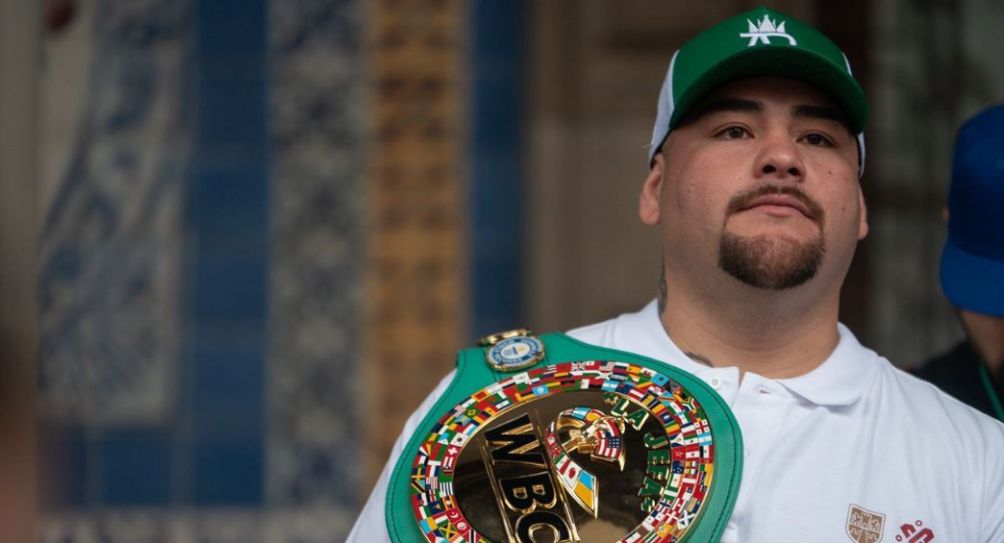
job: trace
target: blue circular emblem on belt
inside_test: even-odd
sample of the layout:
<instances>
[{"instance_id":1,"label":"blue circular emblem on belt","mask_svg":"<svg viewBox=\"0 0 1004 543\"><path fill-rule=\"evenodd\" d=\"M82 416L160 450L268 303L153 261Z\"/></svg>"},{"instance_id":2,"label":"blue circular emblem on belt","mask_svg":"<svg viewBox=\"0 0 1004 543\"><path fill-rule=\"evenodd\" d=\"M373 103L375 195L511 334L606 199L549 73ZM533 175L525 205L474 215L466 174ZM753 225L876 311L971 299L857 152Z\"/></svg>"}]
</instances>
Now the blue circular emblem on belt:
<instances>
[{"instance_id":1,"label":"blue circular emblem on belt","mask_svg":"<svg viewBox=\"0 0 1004 543\"><path fill-rule=\"evenodd\" d=\"M534 337L526 336L517 336L505 339L493 345L487 354L487 360L490 365L497 370L505 372L519 370L532 366L544 358L544 347L541 341Z\"/></svg>"}]
</instances>

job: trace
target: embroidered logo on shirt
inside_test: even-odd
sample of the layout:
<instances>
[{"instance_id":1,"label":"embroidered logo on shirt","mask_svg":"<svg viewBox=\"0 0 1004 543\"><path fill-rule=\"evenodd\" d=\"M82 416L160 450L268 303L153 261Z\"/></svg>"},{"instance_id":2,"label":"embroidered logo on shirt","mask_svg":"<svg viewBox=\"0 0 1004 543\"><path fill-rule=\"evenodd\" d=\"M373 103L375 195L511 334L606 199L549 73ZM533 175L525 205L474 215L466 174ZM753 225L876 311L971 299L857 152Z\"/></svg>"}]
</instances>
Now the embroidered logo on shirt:
<instances>
[{"instance_id":1,"label":"embroidered logo on shirt","mask_svg":"<svg viewBox=\"0 0 1004 543\"><path fill-rule=\"evenodd\" d=\"M923 526L923 522L918 520L913 523L905 523L900 528L900 533L895 538L897 542L910 543L927 543L934 540L935 536L932 530Z\"/></svg>"},{"instance_id":2,"label":"embroidered logo on shirt","mask_svg":"<svg viewBox=\"0 0 1004 543\"><path fill-rule=\"evenodd\" d=\"M884 527L885 515L865 509L863 507L850 503L847 520L846 531L851 540L857 543L876 543L881 540Z\"/></svg>"}]
</instances>

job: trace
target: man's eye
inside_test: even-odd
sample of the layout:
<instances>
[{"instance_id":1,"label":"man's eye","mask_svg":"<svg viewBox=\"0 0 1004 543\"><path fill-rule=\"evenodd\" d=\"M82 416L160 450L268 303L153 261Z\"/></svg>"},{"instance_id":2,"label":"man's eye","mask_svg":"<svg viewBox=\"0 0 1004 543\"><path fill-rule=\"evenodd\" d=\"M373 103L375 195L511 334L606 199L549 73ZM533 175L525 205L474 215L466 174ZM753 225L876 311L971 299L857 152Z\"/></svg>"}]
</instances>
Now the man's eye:
<instances>
[{"instance_id":1,"label":"man's eye","mask_svg":"<svg viewBox=\"0 0 1004 543\"><path fill-rule=\"evenodd\" d=\"M832 145L831 141L826 137L821 134L817 133L809 133L803 138L809 145L818 146L828 146Z\"/></svg>"},{"instance_id":2,"label":"man's eye","mask_svg":"<svg viewBox=\"0 0 1004 543\"><path fill-rule=\"evenodd\" d=\"M719 133L723 137L727 139L740 139L746 137L748 134L747 130L741 127L737 126L730 126Z\"/></svg>"}]
</instances>

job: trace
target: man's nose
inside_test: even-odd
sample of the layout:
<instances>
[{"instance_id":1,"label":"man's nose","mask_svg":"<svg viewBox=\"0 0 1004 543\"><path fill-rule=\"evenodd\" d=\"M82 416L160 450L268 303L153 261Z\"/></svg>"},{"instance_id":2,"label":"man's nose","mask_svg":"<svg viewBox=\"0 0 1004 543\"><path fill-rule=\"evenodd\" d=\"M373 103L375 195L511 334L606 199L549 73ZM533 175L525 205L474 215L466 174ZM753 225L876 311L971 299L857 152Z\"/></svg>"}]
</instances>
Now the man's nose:
<instances>
[{"instance_id":1,"label":"man's nose","mask_svg":"<svg viewBox=\"0 0 1004 543\"><path fill-rule=\"evenodd\" d=\"M787 133L782 134L767 134L762 139L763 144L760 149L755 166L755 175L759 177L771 177L779 179L788 179L794 181L800 181L804 178L805 166L796 144Z\"/></svg>"}]
</instances>

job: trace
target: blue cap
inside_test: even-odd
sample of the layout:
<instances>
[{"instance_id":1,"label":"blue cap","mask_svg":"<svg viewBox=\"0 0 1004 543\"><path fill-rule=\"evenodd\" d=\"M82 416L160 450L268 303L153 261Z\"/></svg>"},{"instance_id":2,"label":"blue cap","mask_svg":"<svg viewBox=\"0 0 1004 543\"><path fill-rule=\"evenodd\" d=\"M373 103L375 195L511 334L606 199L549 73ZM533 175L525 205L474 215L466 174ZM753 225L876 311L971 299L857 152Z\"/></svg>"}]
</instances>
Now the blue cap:
<instances>
[{"instance_id":1,"label":"blue cap","mask_svg":"<svg viewBox=\"0 0 1004 543\"><path fill-rule=\"evenodd\" d=\"M947 239L943 249L941 261L941 283L946 296L957 306L976 313L1004 317L1004 104L999 104L981 112L964 123L957 135L948 205L949 215Z\"/></svg>"}]
</instances>

